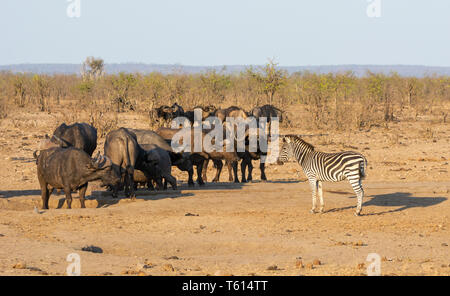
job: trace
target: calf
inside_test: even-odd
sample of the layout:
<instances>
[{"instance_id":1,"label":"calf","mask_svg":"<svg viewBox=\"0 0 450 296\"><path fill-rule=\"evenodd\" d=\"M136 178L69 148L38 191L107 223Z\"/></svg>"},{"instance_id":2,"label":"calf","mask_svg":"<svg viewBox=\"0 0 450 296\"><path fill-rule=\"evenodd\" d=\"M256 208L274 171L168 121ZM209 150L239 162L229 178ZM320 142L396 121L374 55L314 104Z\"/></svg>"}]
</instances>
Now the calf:
<instances>
[{"instance_id":1,"label":"calf","mask_svg":"<svg viewBox=\"0 0 450 296\"><path fill-rule=\"evenodd\" d=\"M162 178L164 180L164 189L167 189L167 182L169 182L174 190L177 188L176 179L172 176L171 171L172 164L170 156L168 152L154 144L141 144L141 147L146 150L148 159L156 163L157 171L156 169L154 174L150 176L155 180L157 184L160 184Z\"/></svg>"},{"instance_id":2,"label":"calf","mask_svg":"<svg viewBox=\"0 0 450 296\"><path fill-rule=\"evenodd\" d=\"M172 166L175 166L182 171L188 172L188 186L194 186L193 177L193 165L190 157L190 153L174 153L170 144L171 139L166 139L161 136L153 131L148 130L144 130L128 129L136 134L137 140L140 145L155 145L160 148L168 152Z\"/></svg>"}]
</instances>

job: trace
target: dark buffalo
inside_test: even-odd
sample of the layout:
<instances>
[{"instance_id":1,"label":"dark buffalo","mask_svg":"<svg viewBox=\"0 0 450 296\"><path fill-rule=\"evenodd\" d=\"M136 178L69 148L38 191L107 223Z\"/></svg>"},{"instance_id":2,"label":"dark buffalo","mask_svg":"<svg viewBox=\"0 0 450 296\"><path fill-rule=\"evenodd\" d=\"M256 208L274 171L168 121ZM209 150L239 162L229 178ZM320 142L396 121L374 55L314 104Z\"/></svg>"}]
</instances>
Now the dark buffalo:
<instances>
[{"instance_id":1,"label":"dark buffalo","mask_svg":"<svg viewBox=\"0 0 450 296\"><path fill-rule=\"evenodd\" d=\"M183 116L187 118L190 122L192 124L194 123L195 117L195 110L198 109L201 113L201 121L203 121L209 117L211 116L215 116L215 111L216 113L217 109L216 107L212 105L207 105L209 106L197 106L192 109L194 110L184 112Z\"/></svg>"},{"instance_id":2,"label":"dark buffalo","mask_svg":"<svg viewBox=\"0 0 450 296\"><path fill-rule=\"evenodd\" d=\"M172 148L168 142L154 131L142 129L132 129L128 128L128 130L134 133L139 144L153 144L165 150L170 151L172 152Z\"/></svg>"},{"instance_id":3,"label":"dark buffalo","mask_svg":"<svg viewBox=\"0 0 450 296\"><path fill-rule=\"evenodd\" d=\"M232 117L236 119L239 118L246 119L248 116L246 112L241 108L236 106L231 106L225 109L220 109L215 112L214 115L219 118L222 122L223 123L225 122L227 117Z\"/></svg>"},{"instance_id":4,"label":"dark buffalo","mask_svg":"<svg viewBox=\"0 0 450 296\"><path fill-rule=\"evenodd\" d=\"M234 181L239 182L237 175L237 162L239 159L237 155L236 151L226 152L225 146L223 146L223 152L218 152L214 151L210 152L206 152L202 145L203 150L198 152L194 152L194 133L192 128L190 133L191 139L191 154L190 154L192 162L197 168L197 181L199 185L203 185L206 177L205 165L207 168L207 161L212 160L216 162L220 160L226 160L229 167L233 169L234 173ZM180 129L161 128L157 130L157 133L167 140L171 141L174 135L180 131ZM202 130L202 142L208 131ZM222 143L225 145L225 142Z\"/></svg>"},{"instance_id":5,"label":"dark buffalo","mask_svg":"<svg viewBox=\"0 0 450 296\"><path fill-rule=\"evenodd\" d=\"M152 174L136 169L135 168L133 174L134 188L137 189L139 185L144 187L150 190L154 190L155 188L154 189L153 183L157 184L156 185L157 190L160 190L164 187L162 182L160 169L159 171L157 166L156 165L154 172L152 172Z\"/></svg>"},{"instance_id":6,"label":"dark buffalo","mask_svg":"<svg viewBox=\"0 0 450 296\"><path fill-rule=\"evenodd\" d=\"M163 149L158 146L154 144L141 144L141 147L146 150L147 154L147 158L155 163L157 163L155 173L150 176L159 185L163 179L164 181L164 189L167 189L167 182L169 182L174 190L177 188L176 179L172 176L171 171L172 164L170 156L168 151Z\"/></svg>"},{"instance_id":7,"label":"dark buffalo","mask_svg":"<svg viewBox=\"0 0 450 296\"><path fill-rule=\"evenodd\" d=\"M151 175L154 172L156 163L148 158L147 152L138 144L136 136L134 133L125 128L119 128L119 129L112 131L106 136L106 140L104 146L104 152L112 161L114 169L123 177L125 188L125 193L127 197L135 198L133 177L135 168ZM113 197L117 197L117 191L119 190L119 186L113 187Z\"/></svg>"},{"instance_id":8,"label":"dark buffalo","mask_svg":"<svg viewBox=\"0 0 450 296\"><path fill-rule=\"evenodd\" d=\"M191 158L189 153L174 153L170 144L171 139L166 139L162 137L154 131L139 129L128 129L136 134L137 140L140 145L155 145L162 149L166 150L168 152L172 166L175 166L182 171L188 172L188 186L194 186L193 177L193 166Z\"/></svg>"},{"instance_id":9,"label":"dark buffalo","mask_svg":"<svg viewBox=\"0 0 450 296\"><path fill-rule=\"evenodd\" d=\"M67 207L71 208L72 199L71 192L75 190L79 190L79 195L81 207L85 209L85 194L89 182L97 180L101 180L103 185L110 185L115 186L120 183L120 176L113 170L110 158L100 156L93 160L87 153L82 150L73 147L67 148L54 147L49 149L43 150L37 158L37 174L41 189L42 205L42 209L48 209L48 203L51 192L55 189L64 189L66 197Z\"/></svg>"},{"instance_id":10,"label":"dark buffalo","mask_svg":"<svg viewBox=\"0 0 450 296\"><path fill-rule=\"evenodd\" d=\"M71 125L67 125L63 123L54 131L53 136L50 140L58 144L62 147L74 147L83 150L91 156L95 150L97 146L97 130L92 126L88 124L84 123L75 123Z\"/></svg>"},{"instance_id":11,"label":"dark buffalo","mask_svg":"<svg viewBox=\"0 0 450 296\"><path fill-rule=\"evenodd\" d=\"M159 124L164 126L170 124L170 123L174 118L179 117L184 115L184 110L181 106L176 103L174 103L171 107L166 105L161 106L157 108L155 108L150 112L150 116L152 120L154 120L159 123Z\"/></svg>"},{"instance_id":12,"label":"dark buffalo","mask_svg":"<svg viewBox=\"0 0 450 296\"><path fill-rule=\"evenodd\" d=\"M258 106L254 108L249 112L249 116L254 116L255 118L266 117L269 122L270 118L278 118L279 122L283 122L283 111L277 108L272 105L266 104L268 105Z\"/></svg>"}]
</instances>

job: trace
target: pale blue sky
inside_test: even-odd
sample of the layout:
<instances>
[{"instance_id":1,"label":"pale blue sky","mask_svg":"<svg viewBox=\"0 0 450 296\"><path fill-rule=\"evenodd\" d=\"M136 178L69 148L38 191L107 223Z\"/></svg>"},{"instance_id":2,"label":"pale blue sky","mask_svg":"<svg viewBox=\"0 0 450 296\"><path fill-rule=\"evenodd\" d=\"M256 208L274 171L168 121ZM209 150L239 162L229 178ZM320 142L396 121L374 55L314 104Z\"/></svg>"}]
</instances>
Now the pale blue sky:
<instances>
[{"instance_id":1,"label":"pale blue sky","mask_svg":"<svg viewBox=\"0 0 450 296\"><path fill-rule=\"evenodd\" d=\"M102 57L107 63L134 62L168 64L177 63L185 65L263 64L271 57L284 66L347 64L399 64L441 66L450 66L450 0L381 0L381 18L369 18L366 13L368 0L160 0L81 0L81 18L69 18L66 13L68 0L0 0L0 64L29 63L79 63L88 56Z\"/></svg>"}]
</instances>

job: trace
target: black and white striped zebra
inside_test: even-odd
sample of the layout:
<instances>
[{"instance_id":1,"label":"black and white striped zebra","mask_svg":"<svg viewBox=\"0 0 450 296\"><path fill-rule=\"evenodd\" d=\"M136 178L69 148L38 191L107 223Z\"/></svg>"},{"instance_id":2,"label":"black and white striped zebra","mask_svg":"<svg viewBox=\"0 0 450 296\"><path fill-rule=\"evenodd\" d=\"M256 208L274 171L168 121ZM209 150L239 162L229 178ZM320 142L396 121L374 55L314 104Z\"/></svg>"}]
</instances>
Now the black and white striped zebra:
<instances>
[{"instance_id":1,"label":"black and white striped zebra","mask_svg":"<svg viewBox=\"0 0 450 296\"><path fill-rule=\"evenodd\" d=\"M294 156L302 168L309 181L312 191L312 207L311 212L315 214L316 206L316 191L320 199L320 213L323 213L324 205L323 199L322 184L323 181L337 182L347 179L350 183L357 197L357 201L356 216L360 215L362 206L362 202L364 193L361 182L365 175L365 170L367 166L367 161L365 157L359 153L350 151L335 153L327 153L316 151L312 145L304 141L298 136L293 135L283 136L283 144L279 154L278 163L282 164Z\"/></svg>"}]
</instances>

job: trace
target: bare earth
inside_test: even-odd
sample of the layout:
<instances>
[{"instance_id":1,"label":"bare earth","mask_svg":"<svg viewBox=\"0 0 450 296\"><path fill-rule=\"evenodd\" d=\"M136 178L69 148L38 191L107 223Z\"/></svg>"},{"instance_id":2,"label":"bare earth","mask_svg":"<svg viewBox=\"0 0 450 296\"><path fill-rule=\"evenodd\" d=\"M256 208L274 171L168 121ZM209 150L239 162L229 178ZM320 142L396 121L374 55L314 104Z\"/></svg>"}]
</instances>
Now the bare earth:
<instances>
[{"instance_id":1,"label":"bare earth","mask_svg":"<svg viewBox=\"0 0 450 296\"><path fill-rule=\"evenodd\" d=\"M182 190L161 192L157 194L140 192L135 202L126 199L114 200L102 193L97 183L89 184L87 209L66 210L62 196L51 195L50 210L40 210L40 191L32 152L43 135L52 131L62 120L60 115L24 111L0 121L0 266L0 275L64 275L69 264L66 260L68 253L78 253L81 257L81 275L113 275L128 274L165 275L366 275L368 253L378 253L381 257L381 271L383 275L450 275L450 125L425 119L418 122L391 123L388 129L381 127L355 133L320 133L299 129L282 131L310 136L303 137L322 151L358 150L367 157L369 165L366 179L363 184L366 194L361 218L353 215L357 201L348 182L324 184L326 214L310 214L311 192L299 165L291 162L283 166L269 165L267 169L268 182L260 182L258 163L254 163L254 182L246 184L227 184L228 174L224 171L219 184L208 183L204 188L189 189L186 184L187 176L174 169ZM146 128L145 123L139 115L121 114L121 120L129 127ZM102 249L103 253L85 252L81 248L92 244ZM103 151L103 139L99 140L98 150ZM211 167L208 176L211 180L214 172ZM72 206L80 207L76 199ZM35 205L39 206L39 214L34 209ZM312 267L308 264L320 260Z\"/></svg>"}]
</instances>

